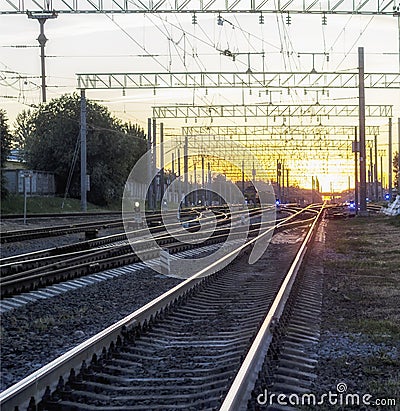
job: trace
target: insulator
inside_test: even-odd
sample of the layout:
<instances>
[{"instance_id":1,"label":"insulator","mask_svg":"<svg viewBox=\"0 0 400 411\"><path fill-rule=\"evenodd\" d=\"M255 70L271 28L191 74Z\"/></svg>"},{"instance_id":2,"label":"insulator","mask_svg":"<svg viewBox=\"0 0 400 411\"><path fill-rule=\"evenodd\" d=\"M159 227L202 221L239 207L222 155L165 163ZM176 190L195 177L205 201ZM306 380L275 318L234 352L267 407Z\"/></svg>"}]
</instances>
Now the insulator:
<instances>
[{"instance_id":1,"label":"insulator","mask_svg":"<svg viewBox=\"0 0 400 411\"><path fill-rule=\"evenodd\" d=\"M259 24L264 24L264 16L261 14L260 13L259 20Z\"/></svg>"},{"instance_id":2,"label":"insulator","mask_svg":"<svg viewBox=\"0 0 400 411\"><path fill-rule=\"evenodd\" d=\"M327 25L327 17L324 13L322 16L322 25Z\"/></svg>"},{"instance_id":3,"label":"insulator","mask_svg":"<svg viewBox=\"0 0 400 411\"><path fill-rule=\"evenodd\" d=\"M192 17L192 24L195 25L197 24L197 18L196 14L193 14Z\"/></svg>"},{"instance_id":4,"label":"insulator","mask_svg":"<svg viewBox=\"0 0 400 411\"><path fill-rule=\"evenodd\" d=\"M291 17L288 13L286 17L286 24L289 25L291 24Z\"/></svg>"}]
</instances>

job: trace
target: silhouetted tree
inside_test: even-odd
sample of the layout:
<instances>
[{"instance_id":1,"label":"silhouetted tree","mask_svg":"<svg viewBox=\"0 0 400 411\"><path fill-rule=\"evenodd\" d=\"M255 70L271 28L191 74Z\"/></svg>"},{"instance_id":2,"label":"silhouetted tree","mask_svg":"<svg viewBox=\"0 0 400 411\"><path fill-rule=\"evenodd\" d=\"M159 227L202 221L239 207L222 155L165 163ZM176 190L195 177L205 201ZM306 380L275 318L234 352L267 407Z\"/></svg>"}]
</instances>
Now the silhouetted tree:
<instances>
[{"instance_id":1,"label":"silhouetted tree","mask_svg":"<svg viewBox=\"0 0 400 411\"><path fill-rule=\"evenodd\" d=\"M72 197L80 198L80 163L79 159L80 139L80 97L75 93L71 95L64 95L32 110L22 112L16 119L16 136L23 148L27 165L33 169L51 171L56 173L56 186L58 194L63 194L66 187L71 167L75 160L69 192ZM138 126L123 122L113 117L107 108L87 99L87 171L90 176L90 190L88 194L88 201L101 205L106 205L120 199L122 194L124 185L131 169L146 149L145 135L142 129Z\"/></svg>"},{"instance_id":2,"label":"silhouetted tree","mask_svg":"<svg viewBox=\"0 0 400 411\"><path fill-rule=\"evenodd\" d=\"M1 144L0 148L1 158L1 169L3 169L11 148L11 142L12 138L11 134L9 130L7 115L5 110L0 109L0 136ZM2 172L1 174L1 197L4 198L6 197L8 193L5 184L5 180Z\"/></svg>"}]
</instances>

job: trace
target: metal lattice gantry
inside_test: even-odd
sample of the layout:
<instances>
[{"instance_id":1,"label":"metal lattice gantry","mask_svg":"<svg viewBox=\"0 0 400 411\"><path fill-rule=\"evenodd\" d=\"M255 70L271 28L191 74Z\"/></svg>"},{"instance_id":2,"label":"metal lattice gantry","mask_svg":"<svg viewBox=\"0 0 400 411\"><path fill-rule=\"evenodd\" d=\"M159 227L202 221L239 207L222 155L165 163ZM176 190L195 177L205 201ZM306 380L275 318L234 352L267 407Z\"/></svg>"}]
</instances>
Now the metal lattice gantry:
<instances>
[{"instance_id":1,"label":"metal lattice gantry","mask_svg":"<svg viewBox=\"0 0 400 411\"><path fill-rule=\"evenodd\" d=\"M284 104L280 105L270 104L251 104L249 105L208 105L204 106L182 105L156 106L152 107L152 113L154 118L195 118L240 117L244 118L263 117L288 117L292 118L297 117L319 117L323 116L336 117L358 117L359 113L359 105L322 105L318 104L298 105L290 105ZM368 105L364 108L366 117L392 117L392 105Z\"/></svg>"},{"instance_id":2,"label":"metal lattice gantry","mask_svg":"<svg viewBox=\"0 0 400 411\"><path fill-rule=\"evenodd\" d=\"M178 146L183 146L187 140L188 152L188 169L191 173L196 169L195 164L197 164L197 172L204 156L195 153L204 152L210 153L206 158L205 163L211 162L214 170L218 170L233 181L240 179L241 170L234 166L235 162L244 162L246 177L251 176L254 157L256 157L263 166L263 170L257 170L257 178L264 177L273 180L275 177L277 160L283 161L292 171L292 177L302 177L302 169L309 161L310 157L314 158L313 162L323 166L320 173L327 173L330 168L340 166L341 170L353 171L354 165L354 154L352 150L353 138L326 138L319 136L312 138L301 136L296 138L284 136L280 138L276 136L264 138L258 135L250 137L245 141L235 139L236 143L234 145L227 139L217 135L201 134L186 135L183 133L191 128L184 128L181 135L172 133L166 136L173 137ZM374 141L370 138L366 143L367 148L373 147Z\"/></svg>"},{"instance_id":3,"label":"metal lattice gantry","mask_svg":"<svg viewBox=\"0 0 400 411\"><path fill-rule=\"evenodd\" d=\"M160 89L183 88L254 88L258 89L285 88L289 89L293 88L322 89L343 88L347 89L358 88L358 72L318 72L314 70L310 72L254 72L250 71L242 72L174 72L140 73L77 73L77 89ZM364 73L365 88L390 89L400 89L400 72L392 73Z\"/></svg>"},{"instance_id":4,"label":"metal lattice gantry","mask_svg":"<svg viewBox=\"0 0 400 411\"><path fill-rule=\"evenodd\" d=\"M355 126L341 126L319 125L306 125L274 126L252 125L237 126L237 125L227 126L188 126L182 127L182 133L184 136L199 135L209 135L230 136L234 137L239 141L243 140L243 136L251 138L259 136L346 136L354 136L355 130ZM365 130L365 134L371 136L379 135L379 126L366 126Z\"/></svg>"},{"instance_id":5,"label":"metal lattice gantry","mask_svg":"<svg viewBox=\"0 0 400 411\"><path fill-rule=\"evenodd\" d=\"M282 13L305 14L339 14L386 15L390 16L398 14L399 10L398 0L365 0L361 1L347 0L278 0L274 2L266 0L212 0L208 1L200 0L0 0L0 14L19 14L29 12L42 12L55 11L59 13Z\"/></svg>"},{"instance_id":6,"label":"metal lattice gantry","mask_svg":"<svg viewBox=\"0 0 400 411\"><path fill-rule=\"evenodd\" d=\"M352 151L353 138L349 136L345 138L315 135L316 136L270 136L266 137L256 136L250 136L246 139L235 139L239 147L244 147L250 150L257 156L265 156L269 158L281 158L286 156L292 158L299 156L303 157L302 152L313 152L316 158L321 157L325 158L327 154L342 157L354 158ZM176 141L180 141L183 146L186 135L188 138L188 148L194 151L198 150L199 145L213 156L218 155L225 157L230 154L235 158L238 154L232 144L227 139L220 139L221 135L201 134L184 134L185 130L184 127L182 136L174 136ZM368 148L373 147L373 139L368 139L367 144Z\"/></svg>"}]
</instances>

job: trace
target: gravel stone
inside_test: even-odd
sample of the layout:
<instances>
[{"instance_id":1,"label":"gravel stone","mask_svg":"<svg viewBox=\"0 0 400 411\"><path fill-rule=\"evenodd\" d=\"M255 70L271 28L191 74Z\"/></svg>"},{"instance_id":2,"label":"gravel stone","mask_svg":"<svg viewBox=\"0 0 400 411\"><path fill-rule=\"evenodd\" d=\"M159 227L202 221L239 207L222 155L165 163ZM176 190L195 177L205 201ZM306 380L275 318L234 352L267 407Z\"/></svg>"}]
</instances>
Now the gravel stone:
<instances>
[{"instance_id":1,"label":"gravel stone","mask_svg":"<svg viewBox=\"0 0 400 411\"><path fill-rule=\"evenodd\" d=\"M1 368L1 376L0 391L5 389L75 346L126 316L169 289L178 284L181 280L161 276L146 268L105 281L66 292L48 299L34 302L1 315L1 323L2 337L0 358Z\"/></svg>"}]
</instances>

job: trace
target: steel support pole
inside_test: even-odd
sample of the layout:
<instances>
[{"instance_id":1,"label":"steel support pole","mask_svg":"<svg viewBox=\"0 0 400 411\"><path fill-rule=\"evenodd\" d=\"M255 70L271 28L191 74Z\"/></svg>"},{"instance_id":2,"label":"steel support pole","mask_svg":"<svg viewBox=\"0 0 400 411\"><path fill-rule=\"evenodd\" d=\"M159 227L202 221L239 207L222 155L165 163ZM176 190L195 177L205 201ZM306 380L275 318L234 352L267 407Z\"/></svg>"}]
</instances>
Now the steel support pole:
<instances>
[{"instance_id":1,"label":"steel support pole","mask_svg":"<svg viewBox=\"0 0 400 411\"><path fill-rule=\"evenodd\" d=\"M47 39L44 33L44 25L47 19L43 18L45 19L38 19L40 26L40 34L37 40L39 41L41 52L41 83L42 97L42 101L44 104L47 100L46 99L46 83L45 62L45 45L47 41Z\"/></svg>"},{"instance_id":2,"label":"steel support pole","mask_svg":"<svg viewBox=\"0 0 400 411\"><path fill-rule=\"evenodd\" d=\"M187 206L187 202L188 184L188 136L185 136L184 149L184 193L185 199L184 203L186 207Z\"/></svg>"},{"instance_id":3,"label":"steel support pole","mask_svg":"<svg viewBox=\"0 0 400 411\"><path fill-rule=\"evenodd\" d=\"M369 154L369 170L368 183L369 189L368 196L367 196L371 201L374 196L373 185L373 151L372 147L370 147Z\"/></svg>"},{"instance_id":4,"label":"steel support pole","mask_svg":"<svg viewBox=\"0 0 400 411\"><path fill-rule=\"evenodd\" d=\"M23 177L23 181L24 199L24 205L23 220L23 224L26 225L27 223L27 177L24 173Z\"/></svg>"},{"instance_id":5,"label":"steel support pole","mask_svg":"<svg viewBox=\"0 0 400 411\"><path fill-rule=\"evenodd\" d=\"M358 178L358 167L359 169L358 162L358 154L359 148L358 141L357 126L355 126L354 131L355 132L354 137L354 146L355 166L355 185L354 198L356 214L358 214L359 199Z\"/></svg>"},{"instance_id":6,"label":"steel support pole","mask_svg":"<svg viewBox=\"0 0 400 411\"><path fill-rule=\"evenodd\" d=\"M164 158L164 124L160 122L160 204L162 204L164 195L164 185L165 181L164 166L165 165Z\"/></svg>"},{"instance_id":7,"label":"steel support pole","mask_svg":"<svg viewBox=\"0 0 400 411\"><path fill-rule=\"evenodd\" d=\"M148 207L149 211L154 209L153 200L153 185L152 181L153 179L152 177L153 165L151 152L152 148L152 129L151 118L148 118L148 126L147 141L148 163L148 182L150 183L148 187Z\"/></svg>"},{"instance_id":8,"label":"steel support pole","mask_svg":"<svg viewBox=\"0 0 400 411\"><path fill-rule=\"evenodd\" d=\"M397 183L398 194L400 195L400 118L398 118L398 150L397 154L398 164ZM399 33L400 31L400 17L398 17L399 21ZM400 40L399 38L399 42L400 44ZM400 56L399 57L400 59Z\"/></svg>"},{"instance_id":9,"label":"steel support pole","mask_svg":"<svg viewBox=\"0 0 400 411\"><path fill-rule=\"evenodd\" d=\"M282 203L284 203L285 199L285 168L284 161L283 159L281 168L282 178L281 176L282 184Z\"/></svg>"},{"instance_id":10,"label":"steel support pole","mask_svg":"<svg viewBox=\"0 0 400 411\"><path fill-rule=\"evenodd\" d=\"M377 139L377 135L375 135L374 138L374 177L373 177L375 189L375 200L378 201L379 201L378 181L378 150Z\"/></svg>"},{"instance_id":11,"label":"steel support pole","mask_svg":"<svg viewBox=\"0 0 400 411\"><path fill-rule=\"evenodd\" d=\"M314 203L314 191L315 187L314 176L312 176L312 190L311 203ZM332 195L331 198L332 200Z\"/></svg>"},{"instance_id":12,"label":"steel support pole","mask_svg":"<svg viewBox=\"0 0 400 411\"><path fill-rule=\"evenodd\" d=\"M289 187L289 171L290 171L287 167L286 169L286 179L287 195L287 202L289 202L290 201L289 196L290 196Z\"/></svg>"},{"instance_id":13,"label":"steel support pole","mask_svg":"<svg viewBox=\"0 0 400 411\"><path fill-rule=\"evenodd\" d=\"M81 98L80 129L81 155L81 173L80 177L81 183L81 210L85 213L87 210L87 176L86 178L87 170L87 164L86 141L87 128L86 111L86 102L85 91L83 88L81 91Z\"/></svg>"},{"instance_id":14,"label":"steel support pole","mask_svg":"<svg viewBox=\"0 0 400 411\"><path fill-rule=\"evenodd\" d=\"M181 168L180 149L178 149L177 154L177 171L179 180L178 183L178 199L179 209L181 206L181 200L182 194L181 186L182 182L181 177Z\"/></svg>"},{"instance_id":15,"label":"steel support pole","mask_svg":"<svg viewBox=\"0 0 400 411\"><path fill-rule=\"evenodd\" d=\"M279 158L277 161L277 180L278 198L279 202L281 202L282 201L281 196L281 164Z\"/></svg>"},{"instance_id":16,"label":"steel support pole","mask_svg":"<svg viewBox=\"0 0 400 411\"><path fill-rule=\"evenodd\" d=\"M244 197L245 188L244 185L245 174L244 171L244 160L242 160L242 168L241 173L242 171L241 186L241 190Z\"/></svg>"},{"instance_id":17,"label":"steel support pole","mask_svg":"<svg viewBox=\"0 0 400 411\"><path fill-rule=\"evenodd\" d=\"M207 193L208 201L208 205L212 206L212 200L213 196L212 191L212 184L211 167L210 162L208 162L207 165L207 179L208 183L207 184L207 188L208 192Z\"/></svg>"},{"instance_id":18,"label":"steel support pole","mask_svg":"<svg viewBox=\"0 0 400 411\"><path fill-rule=\"evenodd\" d=\"M173 151L171 154L171 171L169 181L169 185L171 185L174 183L175 177L175 154ZM176 187L173 185L171 189L171 191L169 197L171 202L175 203L175 197Z\"/></svg>"},{"instance_id":19,"label":"steel support pole","mask_svg":"<svg viewBox=\"0 0 400 411\"><path fill-rule=\"evenodd\" d=\"M157 209L158 187L158 183L157 178L158 175L157 170L157 131L156 126L157 128L156 120L157 119L153 118L152 125L153 125L152 130L152 135L153 157L154 176L153 183L153 201L154 209Z\"/></svg>"},{"instance_id":20,"label":"steel support pole","mask_svg":"<svg viewBox=\"0 0 400 411\"><path fill-rule=\"evenodd\" d=\"M381 188L381 195L383 201L384 199L384 191L383 174L383 157L381 154L380 159L380 172Z\"/></svg>"},{"instance_id":21,"label":"steel support pole","mask_svg":"<svg viewBox=\"0 0 400 411\"><path fill-rule=\"evenodd\" d=\"M201 159L201 178L202 196L202 206L204 206L206 201L206 199L205 192L206 194L205 187L205 169L204 156L202 156Z\"/></svg>"},{"instance_id":22,"label":"steel support pole","mask_svg":"<svg viewBox=\"0 0 400 411\"><path fill-rule=\"evenodd\" d=\"M392 138L392 118L389 118L389 122L388 141L389 149L388 154L389 152L388 161L388 185L389 197L389 201L392 201L392 197L393 179L393 165Z\"/></svg>"},{"instance_id":23,"label":"steel support pole","mask_svg":"<svg viewBox=\"0 0 400 411\"><path fill-rule=\"evenodd\" d=\"M365 131L365 99L364 76L364 48L359 46L358 51L358 55L359 83L359 130L360 152L360 188L359 192L360 196L360 213L367 213L366 194L366 154Z\"/></svg>"},{"instance_id":24,"label":"steel support pole","mask_svg":"<svg viewBox=\"0 0 400 411\"><path fill-rule=\"evenodd\" d=\"M198 203L198 199L197 182L197 169L196 164L195 162L193 166L194 168L193 172L194 180L193 178L194 186L194 201L196 207Z\"/></svg>"}]
</instances>

